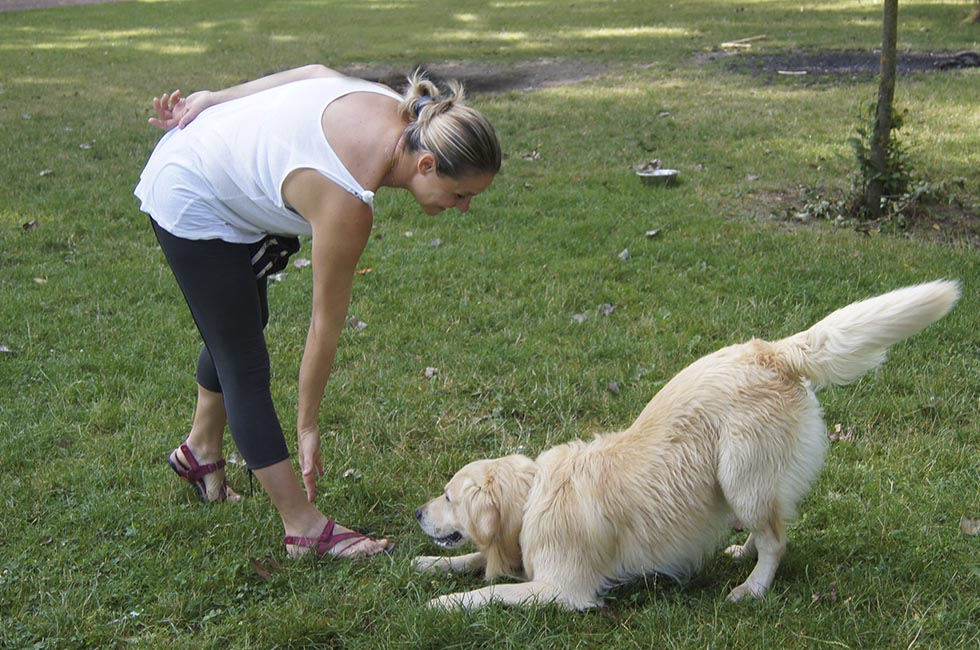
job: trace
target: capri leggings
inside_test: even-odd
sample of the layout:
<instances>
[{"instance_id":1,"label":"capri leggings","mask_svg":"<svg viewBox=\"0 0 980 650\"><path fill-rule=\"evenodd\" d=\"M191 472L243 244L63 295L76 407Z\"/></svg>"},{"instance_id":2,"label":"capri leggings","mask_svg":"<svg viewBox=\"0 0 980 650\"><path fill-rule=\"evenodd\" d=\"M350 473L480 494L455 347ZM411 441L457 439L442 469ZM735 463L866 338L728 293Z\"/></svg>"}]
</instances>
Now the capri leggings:
<instances>
[{"instance_id":1,"label":"capri leggings","mask_svg":"<svg viewBox=\"0 0 980 650\"><path fill-rule=\"evenodd\" d=\"M230 431L237 448L251 470L260 469L289 458L289 453L272 399L270 362L263 331L269 319L266 278L256 280L248 244L236 244L218 240L187 240L170 234L151 219L156 236L180 287L204 342L198 361L196 376L199 385L210 391L222 393Z\"/></svg>"}]
</instances>

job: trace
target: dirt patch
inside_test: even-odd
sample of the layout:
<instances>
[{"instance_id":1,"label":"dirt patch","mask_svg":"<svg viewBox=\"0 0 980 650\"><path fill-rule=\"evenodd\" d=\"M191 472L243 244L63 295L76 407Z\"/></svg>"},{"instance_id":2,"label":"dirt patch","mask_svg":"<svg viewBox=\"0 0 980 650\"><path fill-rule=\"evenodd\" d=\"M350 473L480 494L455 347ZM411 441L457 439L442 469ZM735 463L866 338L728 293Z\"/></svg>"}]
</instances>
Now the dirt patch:
<instances>
[{"instance_id":1,"label":"dirt patch","mask_svg":"<svg viewBox=\"0 0 980 650\"><path fill-rule=\"evenodd\" d=\"M420 64L407 70L403 67L385 66L353 65L338 68L346 74L383 83L395 88L405 87L407 73L417 67L426 70L430 78L437 82L452 79L462 82L468 93L491 93L515 91L529 91L551 86L569 85L590 79L610 70L610 66L580 61L552 59L538 59L507 64L492 64L477 62L448 62L433 64Z\"/></svg>"},{"instance_id":2,"label":"dirt patch","mask_svg":"<svg viewBox=\"0 0 980 650\"><path fill-rule=\"evenodd\" d=\"M934 191L908 207L901 216L893 215L884 219L863 221L847 217L848 198L842 193L803 187L784 190L754 192L745 205L745 216L775 222L788 231L810 227L820 222L828 222L872 236L881 235L897 236L949 245L963 245L973 248L980 248L980 204L967 205L950 189Z\"/></svg>"},{"instance_id":3,"label":"dirt patch","mask_svg":"<svg viewBox=\"0 0 980 650\"><path fill-rule=\"evenodd\" d=\"M703 62L722 60L727 71L775 80L779 76L812 78L824 80L843 80L866 81L879 75L881 55L879 51L847 50L792 50L785 52L755 54L740 52L717 51L698 57ZM898 74L930 73L974 67L980 67L980 51L932 51L914 52L906 51L898 54L896 65Z\"/></svg>"}]
</instances>

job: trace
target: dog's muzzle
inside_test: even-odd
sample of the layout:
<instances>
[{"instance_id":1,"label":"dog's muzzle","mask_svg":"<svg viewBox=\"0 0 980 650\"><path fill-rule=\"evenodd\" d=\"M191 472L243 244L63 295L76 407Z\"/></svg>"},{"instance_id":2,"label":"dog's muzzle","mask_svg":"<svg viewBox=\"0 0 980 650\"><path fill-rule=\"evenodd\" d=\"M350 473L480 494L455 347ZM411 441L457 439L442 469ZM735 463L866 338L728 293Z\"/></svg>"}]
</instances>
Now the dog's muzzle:
<instances>
[{"instance_id":1,"label":"dog's muzzle","mask_svg":"<svg viewBox=\"0 0 980 650\"><path fill-rule=\"evenodd\" d=\"M439 538L432 538L432 541L437 545L444 548L454 548L463 542L463 535L458 532L453 532L452 534Z\"/></svg>"},{"instance_id":2,"label":"dog's muzzle","mask_svg":"<svg viewBox=\"0 0 980 650\"><path fill-rule=\"evenodd\" d=\"M423 522L425 512L423 506L416 509L415 514L419 524L423 531L437 545L444 548L454 548L464 543L465 539L462 533L455 531L447 535L439 537L434 536L427 530Z\"/></svg>"}]
</instances>

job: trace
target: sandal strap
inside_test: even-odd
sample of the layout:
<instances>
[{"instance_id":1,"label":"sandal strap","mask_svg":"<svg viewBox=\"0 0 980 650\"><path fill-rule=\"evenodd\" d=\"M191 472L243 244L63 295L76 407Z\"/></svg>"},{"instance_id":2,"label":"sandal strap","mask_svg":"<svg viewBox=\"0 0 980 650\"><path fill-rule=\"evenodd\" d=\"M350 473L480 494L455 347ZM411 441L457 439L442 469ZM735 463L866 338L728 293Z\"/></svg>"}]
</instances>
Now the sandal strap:
<instances>
[{"instance_id":1,"label":"sandal strap","mask_svg":"<svg viewBox=\"0 0 980 650\"><path fill-rule=\"evenodd\" d=\"M334 535L335 520L329 519L322 532L318 538L295 536L287 536L283 539L285 544L308 548L312 548L317 557L323 557L339 544L345 541L356 539L360 541L366 539L374 539L367 535L353 531ZM358 542L354 542L346 546L350 547Z\"/></svg>"},{"instance_id":2,"label":"sandal strap","mask_svg":"<svg viewBox=\"0 0 980 650\"><path fill-rule=\"evenodd\" d=\"M181 444L180 448L189 467L182 476L187 480L193 482L199 481L205 476L226 466L226 460L223 458L215 463L205 464L200 464L186 443Z\"/></svg>"},{"instance_id":3,"label":"sandal strap","mask_svg":"<svg viewBox=\"0 0 980 650\"><path fill-rule=\"evenodd\" d=\"M333 519L329 519L323 530L318 538L298 536L286 536L283 542L287 545L293 545L305 548L312 548L326 542L330 537L336 524Z\"/></svg>"}]
</instances>

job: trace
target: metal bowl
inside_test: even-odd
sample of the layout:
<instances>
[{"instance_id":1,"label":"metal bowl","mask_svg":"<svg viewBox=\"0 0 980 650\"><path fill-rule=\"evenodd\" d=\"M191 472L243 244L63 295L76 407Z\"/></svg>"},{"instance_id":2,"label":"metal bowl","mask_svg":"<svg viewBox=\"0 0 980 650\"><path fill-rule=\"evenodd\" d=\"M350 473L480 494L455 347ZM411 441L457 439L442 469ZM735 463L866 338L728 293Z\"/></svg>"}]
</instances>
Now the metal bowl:
<instances>
[{"instance_id":1,"label":"metal bowl","mask_svg":"<svg viewBox=\"0 0 980 650\"><path fill-rule=\"evenodd\" d=\"M640 170L635 173L645 185L664 187L673 185L677 182L678 170L670 169L654 169L652 170Z\"/></svg>"}]
</instances>

